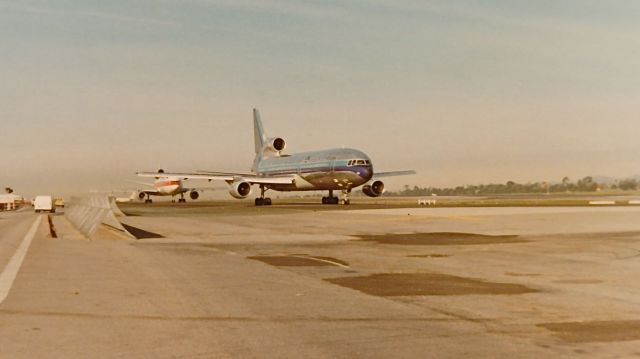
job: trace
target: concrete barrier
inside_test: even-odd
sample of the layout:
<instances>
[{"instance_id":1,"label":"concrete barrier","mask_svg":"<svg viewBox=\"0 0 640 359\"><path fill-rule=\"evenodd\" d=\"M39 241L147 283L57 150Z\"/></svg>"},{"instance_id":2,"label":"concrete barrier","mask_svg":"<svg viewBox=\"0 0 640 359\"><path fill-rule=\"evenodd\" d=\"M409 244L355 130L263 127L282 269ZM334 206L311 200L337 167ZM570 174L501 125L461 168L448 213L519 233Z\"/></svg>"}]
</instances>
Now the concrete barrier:
<instances>
[{"instance_id":1,"label":"concrete barrier","mask_svg":"<svg viewBox=\"0 0 640 359\"><path fill-rule=\"evenodd\" d=\"M113 197L102 195L93 195L85 197L72 197L65 211L65 217L84 235L90 239L98 229L101 224L123 235L128 238L135 238L132 234L127 231L115 216L125 216L117 206Z\"/></svg>"},{"instance_id":2,"label":"concrete barrier","mask_svg":"<svg viewBox=\"0 0 640 359\"><path fill-rule=\"evenodd\" d=\"M117 205L116 201L116 197L112 196L108 196L109 204L112 211L116 217L124 217L126 216L120 209Z\"/></svg>"}]
</instances>

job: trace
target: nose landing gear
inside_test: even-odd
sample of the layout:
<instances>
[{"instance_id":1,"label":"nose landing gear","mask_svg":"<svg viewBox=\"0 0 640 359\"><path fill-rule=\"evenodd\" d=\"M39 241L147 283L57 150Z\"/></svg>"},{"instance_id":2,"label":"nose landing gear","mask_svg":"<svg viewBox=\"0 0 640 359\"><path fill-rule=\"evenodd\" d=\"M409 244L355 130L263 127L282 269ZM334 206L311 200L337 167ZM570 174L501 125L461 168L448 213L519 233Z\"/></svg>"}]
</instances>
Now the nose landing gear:
<instances>
[{"instance_id":1,"label":"nose landing gear","mask_svg":"<svg viewBox=\"0 0 640 359\"><path fill-rule=\"evenodd\" d=\"M349 205L350 203L349 195L351 191L350 187L349 189L343 189L342 192L342 197L340 200L340 204L345 205Z\"/></svg>"}]
</instances>

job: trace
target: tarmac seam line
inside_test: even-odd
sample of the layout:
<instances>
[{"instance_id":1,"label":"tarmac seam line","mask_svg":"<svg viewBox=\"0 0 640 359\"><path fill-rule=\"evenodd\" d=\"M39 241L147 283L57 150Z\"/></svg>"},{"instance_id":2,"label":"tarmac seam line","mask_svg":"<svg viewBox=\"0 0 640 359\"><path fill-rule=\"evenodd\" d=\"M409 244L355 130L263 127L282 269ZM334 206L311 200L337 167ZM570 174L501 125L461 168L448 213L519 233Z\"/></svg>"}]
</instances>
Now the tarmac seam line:
<instances>
[{"instance_id":1,"label":"tarmac seam line","mask_svg":"<svg viewBox=\"0 0 640 359\"><path fill-rule=\"evenodd\" d=\"M18 248L6 266L4 270L0 275L0 304L6 299L14 282L20 268L32 241L35 236L43 216L39 216L34 222Z\"/></svg>"}]
</instances>

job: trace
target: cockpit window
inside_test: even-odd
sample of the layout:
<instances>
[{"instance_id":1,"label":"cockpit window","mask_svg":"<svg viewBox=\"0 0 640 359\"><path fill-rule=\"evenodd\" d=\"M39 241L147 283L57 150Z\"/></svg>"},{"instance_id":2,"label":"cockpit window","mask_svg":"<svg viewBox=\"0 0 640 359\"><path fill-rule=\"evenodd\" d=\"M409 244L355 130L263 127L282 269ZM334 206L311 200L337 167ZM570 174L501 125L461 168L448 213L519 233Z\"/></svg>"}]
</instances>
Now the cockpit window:
<instances>
[{"instance_id":1,"label":"cockpit window","mask_svg":"<svg viewBox=\"0 0 640 359\"><path fill-rule=\"evenodd\" d=\"M369 160L365 160L360 159L356 160L349 160L347 165L350 166L370 166L370 162Z\"/></svg>"}]
</instances>

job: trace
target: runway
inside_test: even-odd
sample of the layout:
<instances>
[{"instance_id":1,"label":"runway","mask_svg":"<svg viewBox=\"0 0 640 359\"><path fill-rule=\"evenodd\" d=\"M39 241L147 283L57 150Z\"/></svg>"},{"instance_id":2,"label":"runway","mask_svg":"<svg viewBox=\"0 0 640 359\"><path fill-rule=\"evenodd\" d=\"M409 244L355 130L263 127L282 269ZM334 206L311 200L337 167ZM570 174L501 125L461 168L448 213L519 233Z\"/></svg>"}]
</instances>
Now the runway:
<instances>
[{"instance_id":1,"label":"runway","mask_svg":"<svg viewBox=\"0 0 640 359\"><path fill-rule=\"evenodd\" d=\"M78 235L61 215L52 217L60 238L52 239L43 220L7 298L0 306L0 356L14 358L51 357L137 357L160 358L195 357L529 357L571 356L626 357L638 354L640 335L640 285L635 278L640 268L640 207L587 208L485 209L371 209L329 210L308 206L285 206L244 210L246 203L231 205L214 203L196 208L183 207L128 205L122 209L132 215L122 220L143 238L129 241L112 236L89 241ZM0 268L4 268L36 219L35 213L0 213Z\"/></svg>"}]
</instances>

